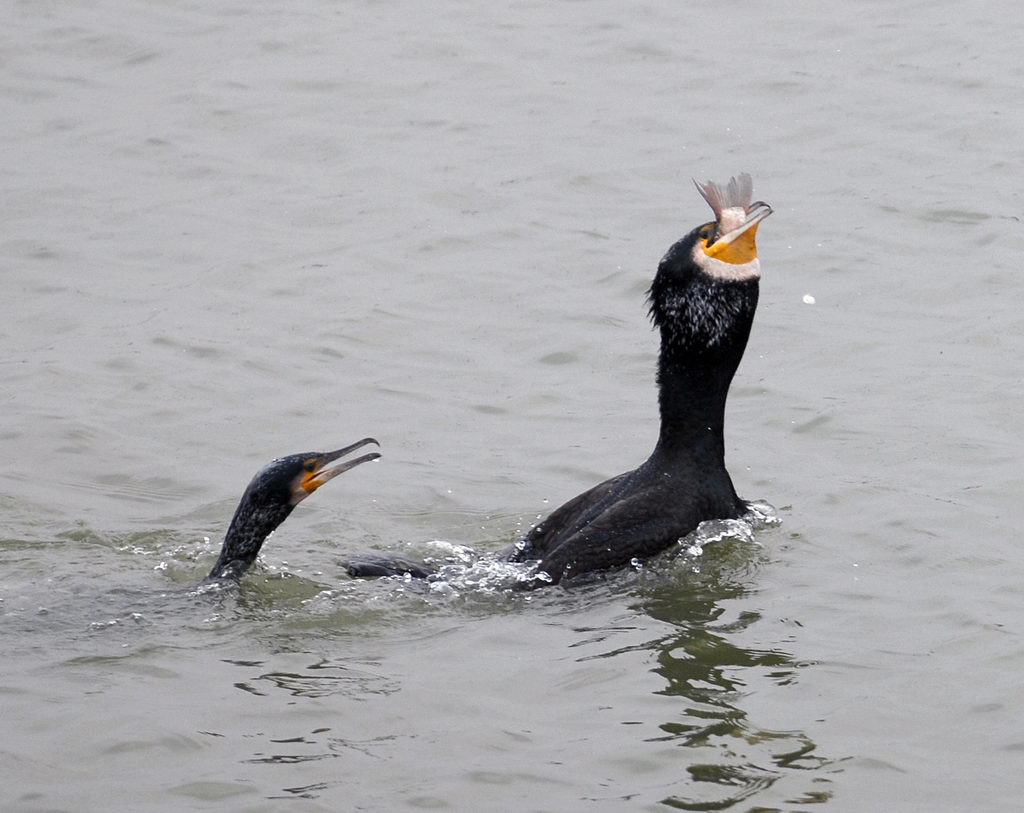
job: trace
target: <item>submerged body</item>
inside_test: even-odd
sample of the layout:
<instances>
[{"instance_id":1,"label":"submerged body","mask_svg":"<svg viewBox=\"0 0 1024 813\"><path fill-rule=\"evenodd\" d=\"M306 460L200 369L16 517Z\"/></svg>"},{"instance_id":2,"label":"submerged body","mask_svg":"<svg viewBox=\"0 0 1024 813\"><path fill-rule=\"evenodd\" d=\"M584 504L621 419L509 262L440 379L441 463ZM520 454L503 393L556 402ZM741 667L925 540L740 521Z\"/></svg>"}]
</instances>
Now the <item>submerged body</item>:
<instances>
[{"instance_id":1,"label":"submerged body","mask_svg":"<svg viewBox=\"0 0 1024 813\"><path fill-rule=\"evenodd\" d=\"M724 416L729 387L746 347L758 301L760 270L755 237L758 224L773 211L765 202L752 202L751 176L743 174L721 186L711 181L697 187L714 212L716 220L700 225L672 246L661 261L649 292L650 315L661 336L658 366L660 433L655 449L641 466L597 485L562 505L500 556L510 562L536 562L536 575L516 585L528 590L594 571L617 568L664 551L706 520L737 518L745 513L748 505L738 497L724 462ZM375 556L347 562L350 574L357 576L430 573L427 565Z\"/></svg>"}]
</instances>

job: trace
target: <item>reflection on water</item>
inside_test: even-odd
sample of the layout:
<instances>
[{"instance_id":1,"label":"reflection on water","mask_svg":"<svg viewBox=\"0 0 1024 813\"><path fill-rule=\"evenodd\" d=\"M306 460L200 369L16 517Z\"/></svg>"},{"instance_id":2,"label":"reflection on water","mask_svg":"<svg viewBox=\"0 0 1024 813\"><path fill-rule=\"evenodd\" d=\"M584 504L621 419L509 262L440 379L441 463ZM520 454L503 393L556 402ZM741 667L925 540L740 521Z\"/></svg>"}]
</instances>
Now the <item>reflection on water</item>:
<instances>
[{"instance_id":1,"label":"reflection on water","mask_svg":"<svg viewBox=\"0 0 1024 813\"><path fill-rule=\"evenodd\" d=\"M605 719L591 716L595 688L611 706L630 709L644 661L659 678L642 691L674 700L671 712L662 703L644 726L634 758L658 767L662 777L644 793L658 793L662 804L680 810L789 810L830 800L833 766L799 725L778 730L758 724L750 697L761 703L794 684L801 665L792 653L777 649L778 630L764 631L757 598L764 550L753 537L764 516L749 522L707 523L680 545L679 553L575 587L523 595L507 589L515 575L489 555L434 541L420 547L448 559L445 580L340 581L291 573L279 564L265 564L238 587L206 592L192 589L212 553L209 542L168 532L101 535L83 527L66 533L85 555L100 557L110 578L64 573L49 590L46 614L39 615L40 589L27 587L6 602L8 632L29 650L45 640L63 651L59 674L115 695L151 696L143 683L192 686L199 676L216 702L179 727L177 737L215 751L221 765L242 770L272 798L327 799L343 790L328 765L342 759L349 770L378 771L381 787L393 781L389 760L427 761L429 772L474 786L470 776L429 752L439 726L466 726L464 711L506 684L502 670L518 662L536 664L520 673L525 705L471 725L455 751L470 766L479 744L500 748L487 770L507 780L504 752L532 766L535 781L568 781L555 762L544 777L545 746L572 760L578 757L556 717L522 710L560 685L577 727L572 740L598 743L610 734ZM217 798L240 791L237 782L188 782L172 792L195 798ZM581 656L562 662L554 656L568 620ZM589 667L618 655L619 678ZM626 798L637 789L627 770L613 792ZM211 647L224 654L212 663L196 654ZM458 648L450 664L439 664L436 653ZM9 557L24 553L25 545L7 545ZM290 765L286 780L269 773ZM137 741L126 733L115 745ZM631 726L641 714L628 711Z\"/></svg>"},{"instance_id":2,"label":"reflection on water","mask_svg":"<svg viewBox=\"0 0 1024 813\"><path fill-rule=\"evenodd\" d=\"M346 665L321 660L308 666L309 673L265 672L250 680L236 682L234 687L255 695L265 695L270 687L282 690L294 697L319 698L337 694L358 697L370 695L388 695L398 690L398 683L385 676L351 668Z\"/></svg>"},{"instance_id":3,"label":"reflection on water","mask_svg":"<svg viewBox=\"0 0 1024 813\"><path fill-rule=\"evenodd\" d=\"M689 578L671 583L661 582L646 591L638 607L654 618L672 625L679 630L650 644L658 659L655 671L667 681L662 693L682 699L679 716L660 725L665 734L659 740L688 749L686 791L664 798L663 803L676 809L699 811L730 809L785 778L785 804L815 804L830 800L829 779L821 774L832 763L816 753L817 746L806 733L798 730L767 730L757 725L744 708L744 698L762 686L785 686L794 682L794 672L801 666L791 654L777 649L763 649L746 643L761 614L746 608L731 616L729 603L738 600L749 608L754 590L749 573L753 549L743 541L727 541L709 548ZM766 812L777 808L760 806L753 809ZM793 784L805 786L794 792Z\"/></svg>"}]
</instances>

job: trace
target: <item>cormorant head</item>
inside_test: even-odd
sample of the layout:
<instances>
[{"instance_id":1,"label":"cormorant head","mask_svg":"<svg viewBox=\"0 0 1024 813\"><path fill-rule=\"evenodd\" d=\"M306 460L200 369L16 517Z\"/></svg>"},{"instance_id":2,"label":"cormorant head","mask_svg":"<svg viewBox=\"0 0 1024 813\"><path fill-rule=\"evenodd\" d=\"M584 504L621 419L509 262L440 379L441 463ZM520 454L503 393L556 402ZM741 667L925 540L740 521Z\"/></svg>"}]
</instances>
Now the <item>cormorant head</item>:
<instances>
[{"instance_id":1,"label":"cormorant head","mask_svg":"<svg viewBox=\"0 0 1024 813\"><path fill-rule=\"evenodd\" d=\"M709 181L702 184L695 182L698 190L713 210L716 220L698 227L697 240L693 255L698 266L712 277L723 279L746 279L759 277L760 271L755 237L759 223L773 212L769 205L762 201L752 202L752 180L749 174L743 173L731 179L726 186Z\"/></svg>"},{"instance_id":2,"label":"cormorant head","mask_svg":"<svg viewBox=\"0 0 1024 813\"><path fill-rule=\"evenodd\" d=\"M371 444L380 446L374 438L366 438L341 449L330 452L311 452L295 454L276 459L265 466L254 476L246 491L246 496L261 504L287 505L292 508L331 479L360 464L379 458L381 454L374 452L331 466L333 462L355 450Z\"/></svg>"},{"instance_id":3,"label":"cormorant head","mask_svg":"<svg viewBox=\"0 0 1024 813\"><path fill-rule=\"evenodd\" d=\"M724 281L757 279L761 275L756 244L756 234L759 223L773 212L772 208L762 201L751 202L753 189L751 175L742 173L724 185L709 181L702 184L695 181L698 190L714 212L715 220L700 225L671 247L663 259L659 271L685 276L700 271L714 279Z\"/></svg>"},{"instance_id":4,"label":"cormorant head","mask_svg":"<svg viewBox=\"0 0 1024 813\"><path fill-rule=\"evenodd\" d=\"M366 438L343 448L329 452L308 452L279 458L264 466L251 480L240 501L226 535L218 560L208 576L208 580L238 579L255 560L264 541L289 515L296 505L329 480L358 465L379 458L381 454L373 452L331 466L333 462L355 450L370 444L380 445L374 438Z\"/></svg>"},{"instance_id":5,"label":"cormorant head","mask_svg":"<svg viewBox=\"0 0 1024 813\"><path fill-rule=\"evenodd\" d=\"M755 238L759 223L772 213L772 208L762 201L752 202L752 181L749 174L742 173L725 184L697 183L697 188L715 214L715 220L700 225L674 244L662 259L649 293L652 319L664 330L668 330L674 344L694 348L711 348L725 340L733 333L736 317L747 311L752 318L756 302L760 269Z\"/></svg>"}]
</instances>

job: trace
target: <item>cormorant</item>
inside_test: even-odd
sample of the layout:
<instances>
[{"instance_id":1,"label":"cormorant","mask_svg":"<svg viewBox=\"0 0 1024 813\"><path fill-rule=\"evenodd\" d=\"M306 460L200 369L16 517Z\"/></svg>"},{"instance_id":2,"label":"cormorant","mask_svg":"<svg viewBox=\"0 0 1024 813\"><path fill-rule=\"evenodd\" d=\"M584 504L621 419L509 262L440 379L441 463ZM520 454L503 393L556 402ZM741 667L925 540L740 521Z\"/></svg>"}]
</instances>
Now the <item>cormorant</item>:
<instances>
[{"instance_id":1,"label":"cormorant","mask_svg":"<svg viewBox=\"0 0 1024 813\"><path fill-rule=\"evenodd\" d=\"M329 480L358 465L379 458L381 454L372 452L329 468L330 463L368 444L380 445L374 438L365 438L336 451L301 453L279 458L266 465L255 475L245 490L226 534L219 557L205 581L210 582L239 579L255 560L265 540L289 515L296 505Z\"/></svg>"},{"instance_id":2,"label":"cormorant","mask_svg":"<svg viewBox=\"0 0 1024 813\"><path fill-rule=\"evenodd\" d=\"M506 553L509 561L538 561L537 576L523 587L537 587L592 571L618 567L663 551L707 520L741 517L748 507L737 495L724 463L724 415L729 386L746 347L758 300L760 271L755 238L759 223L773 211L765 202L752 202L752 178L744 172L724 185L708 182L696 186L715 214L715 220L701 225L671 246L662 259L648 294L650 317L662 336L657 371L661 432L651 456L638 468L607 480L566 503L530 531L523 540Z\"/></svg>"},{"instance_id":3,"label":"cormorant","mask_svg":"<svg viewBox=\"0 0 1024 813\"><path fill-rule=\"evenodd\" d=\"M697 183L697 189L714 211L715 220L699 225L670 247L662 259L648 293L650 316L661 337L657 374L661 430L654 451L642 465L591 488L560 507L499 556L510 562L537 562L536 576L515 584L519 589L532 589L593 571L617 568L662 552L706 520L740 517L748 507L737 495L724 463L724 414L730 383L745 350L758 301L760 270L755 238L759 223L773 211L764 201L752 202L752 178L744 172L725 184ZM377 555L345 563L351 576L377 576L403 573L429 575L429 565Z\"/></svg>"}]
</instances>

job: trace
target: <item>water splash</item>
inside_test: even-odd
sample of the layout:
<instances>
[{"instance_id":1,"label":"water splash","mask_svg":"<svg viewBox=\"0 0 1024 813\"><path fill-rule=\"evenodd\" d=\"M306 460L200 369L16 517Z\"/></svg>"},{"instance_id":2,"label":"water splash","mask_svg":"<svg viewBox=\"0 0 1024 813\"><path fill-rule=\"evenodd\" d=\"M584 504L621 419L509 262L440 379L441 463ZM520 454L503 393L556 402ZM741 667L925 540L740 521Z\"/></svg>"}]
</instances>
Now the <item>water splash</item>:
<instances>
[{"instance_id":1,"label":"water splash","mask_svg":"<svg viewBox=\"0 0 1024 813\"><path fill-rule=\"evenodd\" d=\"M777 509L765 500L754 500L747 503L748 511L743 519L751 522L756 530L761 528L782 525L782 520Z\"/></svg>"},{"instance_id":2,"label":"water splash","mask_svg":"<svg viewBox=\"0 0 1024 813\"><path fill-rule=\"evenodd\" d=\"M760 544L755 533L760 529L782 524L777 512L772 505L764 501L754 501L748 504L748 512L739 518L729 519L709 520L701 523L694 531L679 540L680 550L687 557L698 557L702 555L704 548L708 545L731 539L748 544Z\"/></svg>"},{"instance_id":3,"label":"water splash","mask_svg":"<svg viewBox=\"0 0 1024 813\"><path fill-rule=\"evenodd\" d=\"M552 576L538 569L538 562L516 563L497 558L494 553L482 552L465 545L436 539L420 546L410 546L406 552L436 567L437 571L426 579L418 579L405 575L367 581L356 580L363 590L373 591L372 603L397 599L397 595L412 596L431 604L443 604L460 601L486 602L488 597L503 596L505 601L512 596L524 601L530 601L533 593L513 593L516 583L533 580L552 582ZM746 545L758 545L757 530L781 523L775 508L765 501L750 502L748 511L742 518L705 521L692 532L679 540L676 547L650 559L632 558L625 569L635 574L642 574L656 564L684 559L692 570L699 571L699 565L694 561L703 555L706 546L732 539ZM600 574L588 574L600 578Z\"/></svg>"}]
</instances>

